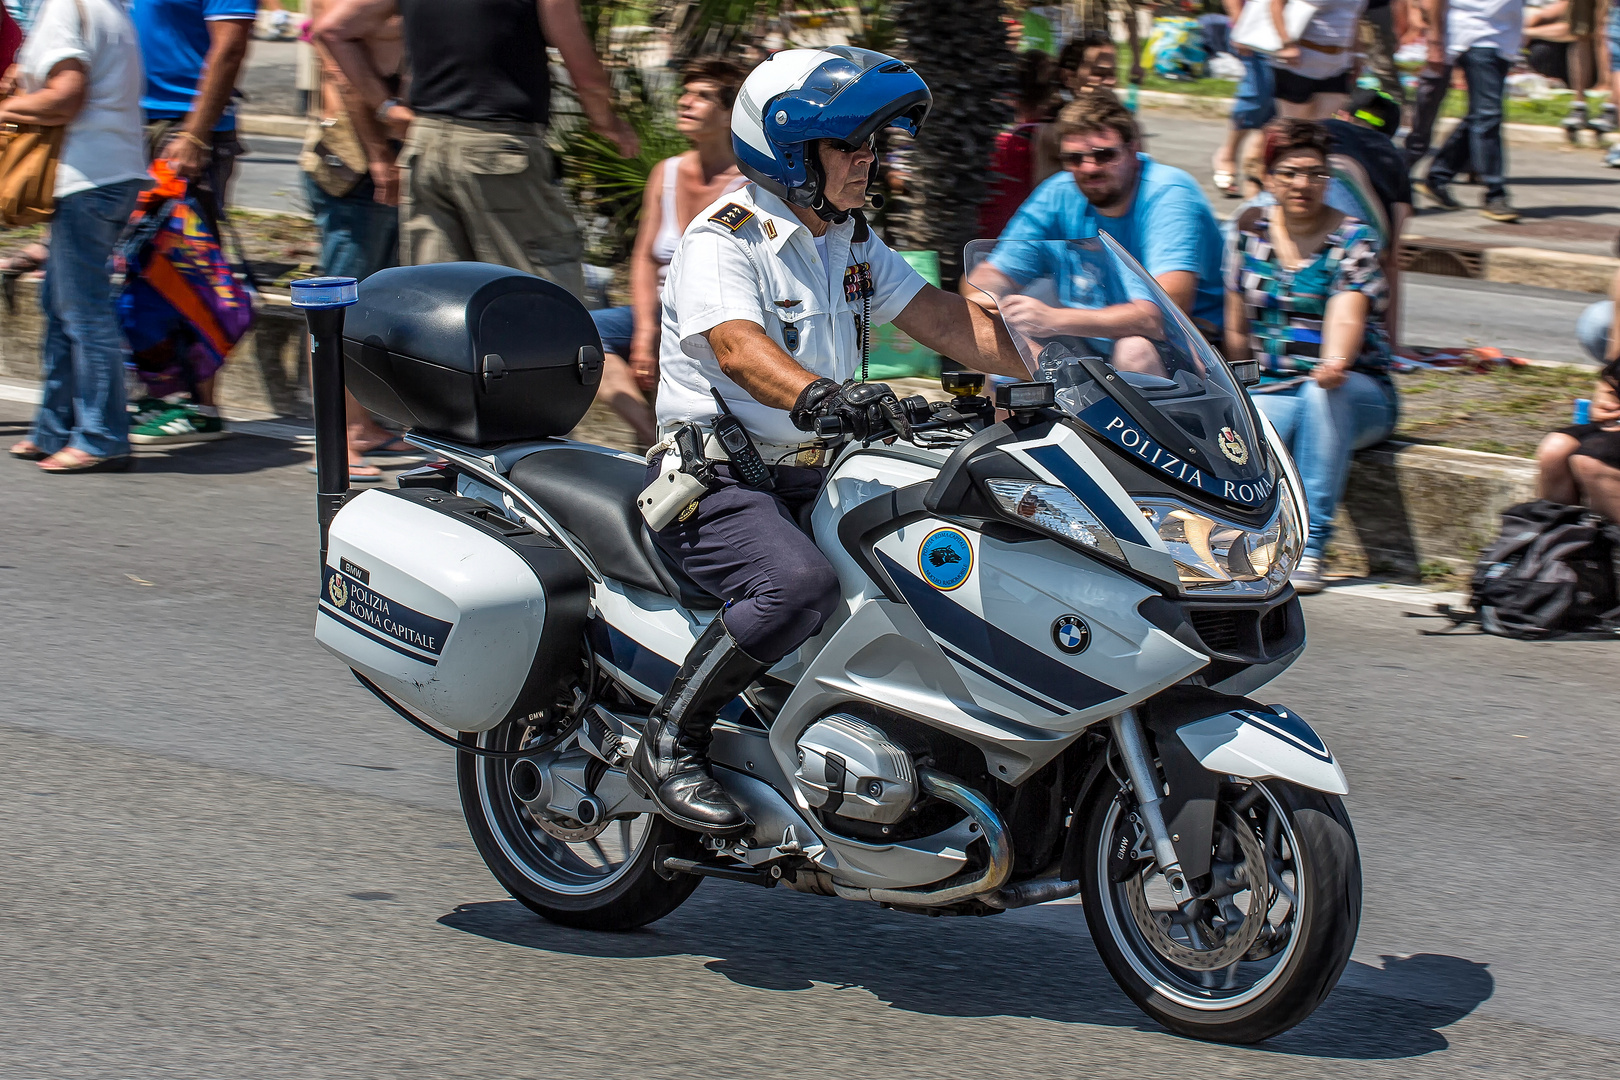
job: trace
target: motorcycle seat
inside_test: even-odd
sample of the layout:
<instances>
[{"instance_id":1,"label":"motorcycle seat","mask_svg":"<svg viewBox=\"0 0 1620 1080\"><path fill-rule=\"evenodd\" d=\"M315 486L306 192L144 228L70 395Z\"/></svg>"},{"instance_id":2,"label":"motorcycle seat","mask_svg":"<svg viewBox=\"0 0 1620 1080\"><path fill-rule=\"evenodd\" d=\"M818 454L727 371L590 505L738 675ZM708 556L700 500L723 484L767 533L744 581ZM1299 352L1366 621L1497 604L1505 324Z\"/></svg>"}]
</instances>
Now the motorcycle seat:
<instances>
[{"instance_id":1,"label":"motorcycle seat","mask_svg":"<svg viewBox=\"0 0 1620 1080\"><path fill-rule=\"evenodd\" d=\"M512 466L507 479L547 510L583 547L604 577L674 599L687 608L713 610L723 603L689 578L656 544L634 502L646 485L646 467L642 462L605 451L566 445L537 451L524 457Z\"/></svg>"}]
</instances>

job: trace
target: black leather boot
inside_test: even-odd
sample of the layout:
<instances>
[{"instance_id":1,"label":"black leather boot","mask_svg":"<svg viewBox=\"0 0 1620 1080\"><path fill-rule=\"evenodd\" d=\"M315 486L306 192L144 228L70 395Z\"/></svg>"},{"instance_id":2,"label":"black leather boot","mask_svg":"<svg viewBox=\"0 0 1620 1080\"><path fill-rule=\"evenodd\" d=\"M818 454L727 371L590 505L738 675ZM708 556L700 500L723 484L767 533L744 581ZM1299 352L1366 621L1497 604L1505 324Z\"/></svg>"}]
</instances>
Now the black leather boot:
<instances>
[{"instance_id":1,"label":"black leather boot","mask_svg":"<svg viewBox=\"0 0 1620 1080\"><path fill-rule=\"evenodd\" d=\"M708 756L713 724L720 710L769 667L746 654L732 638L717 615L689 652L672 685L653 710L629 771L632 777L667 819L684 828L719 836L737 835L748 826L748 819L710 773Z\"/></svg>"}]
</instances>

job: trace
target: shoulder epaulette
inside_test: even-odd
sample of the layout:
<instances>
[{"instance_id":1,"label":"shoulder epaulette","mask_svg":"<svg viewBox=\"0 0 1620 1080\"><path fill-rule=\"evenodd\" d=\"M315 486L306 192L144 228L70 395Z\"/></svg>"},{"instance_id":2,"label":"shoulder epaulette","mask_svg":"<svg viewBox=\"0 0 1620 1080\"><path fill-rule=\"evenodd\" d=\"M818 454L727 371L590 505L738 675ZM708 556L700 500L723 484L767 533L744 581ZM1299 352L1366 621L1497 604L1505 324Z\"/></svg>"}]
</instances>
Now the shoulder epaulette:
<instances>
[{"instance_id":1,"label":"shoulder epaulette","mask_svg":"<svg viewBox=\"0 0 1620 1080\"><path fill-rule=\"evenodd\" d=\"M731 232L735 233L754 216L753 211L743 205L733 202L727 204L707 219L716 222L728 228Z\"/></svg>"}]
</instances>

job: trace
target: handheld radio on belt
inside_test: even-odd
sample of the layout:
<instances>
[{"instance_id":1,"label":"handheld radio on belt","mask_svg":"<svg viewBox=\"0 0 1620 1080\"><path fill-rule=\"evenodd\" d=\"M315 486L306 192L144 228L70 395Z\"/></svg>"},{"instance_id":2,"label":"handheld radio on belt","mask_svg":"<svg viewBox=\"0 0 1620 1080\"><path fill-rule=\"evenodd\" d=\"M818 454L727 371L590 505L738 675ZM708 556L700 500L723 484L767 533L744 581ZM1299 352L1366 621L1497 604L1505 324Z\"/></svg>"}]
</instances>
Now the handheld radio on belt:
<instances>
[{"instance_id":1,"label":"handheld radio on belt","mask_svg":"<svg viewBox=\"0 0 1620 1080\"><path fill-rule=\"evenodd\" d=\"M720 410L713 423L713 433L727 452L731 466L744 485L764 490L774 490L775 479L742 424L731 412L718 391L711 387L711 392Z\"/></svg>"}]
</instances>

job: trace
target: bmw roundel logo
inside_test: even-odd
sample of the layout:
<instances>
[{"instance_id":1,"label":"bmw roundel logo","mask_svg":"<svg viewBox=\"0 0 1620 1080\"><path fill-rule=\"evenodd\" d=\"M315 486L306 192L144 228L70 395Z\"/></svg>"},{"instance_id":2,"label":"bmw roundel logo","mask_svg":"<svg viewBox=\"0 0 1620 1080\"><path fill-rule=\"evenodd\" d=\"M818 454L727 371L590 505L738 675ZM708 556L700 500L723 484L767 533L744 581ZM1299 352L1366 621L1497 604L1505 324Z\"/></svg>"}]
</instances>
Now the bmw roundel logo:
<instances>
[{"instance_id":1,"label":"bmw roundel logo","mask_svg":"<svg viewBox=\"0 0 1620 1080\"><path fill-rule=\"evenodd\" d=\"M1054 622L1052 629L1053 641L1062 652L1069 654L1077 654L1083 652L1089 645L1091 634L1088 624L1077 615L1069 614L1061 617Z\"/></svg>"}]
</instances>

